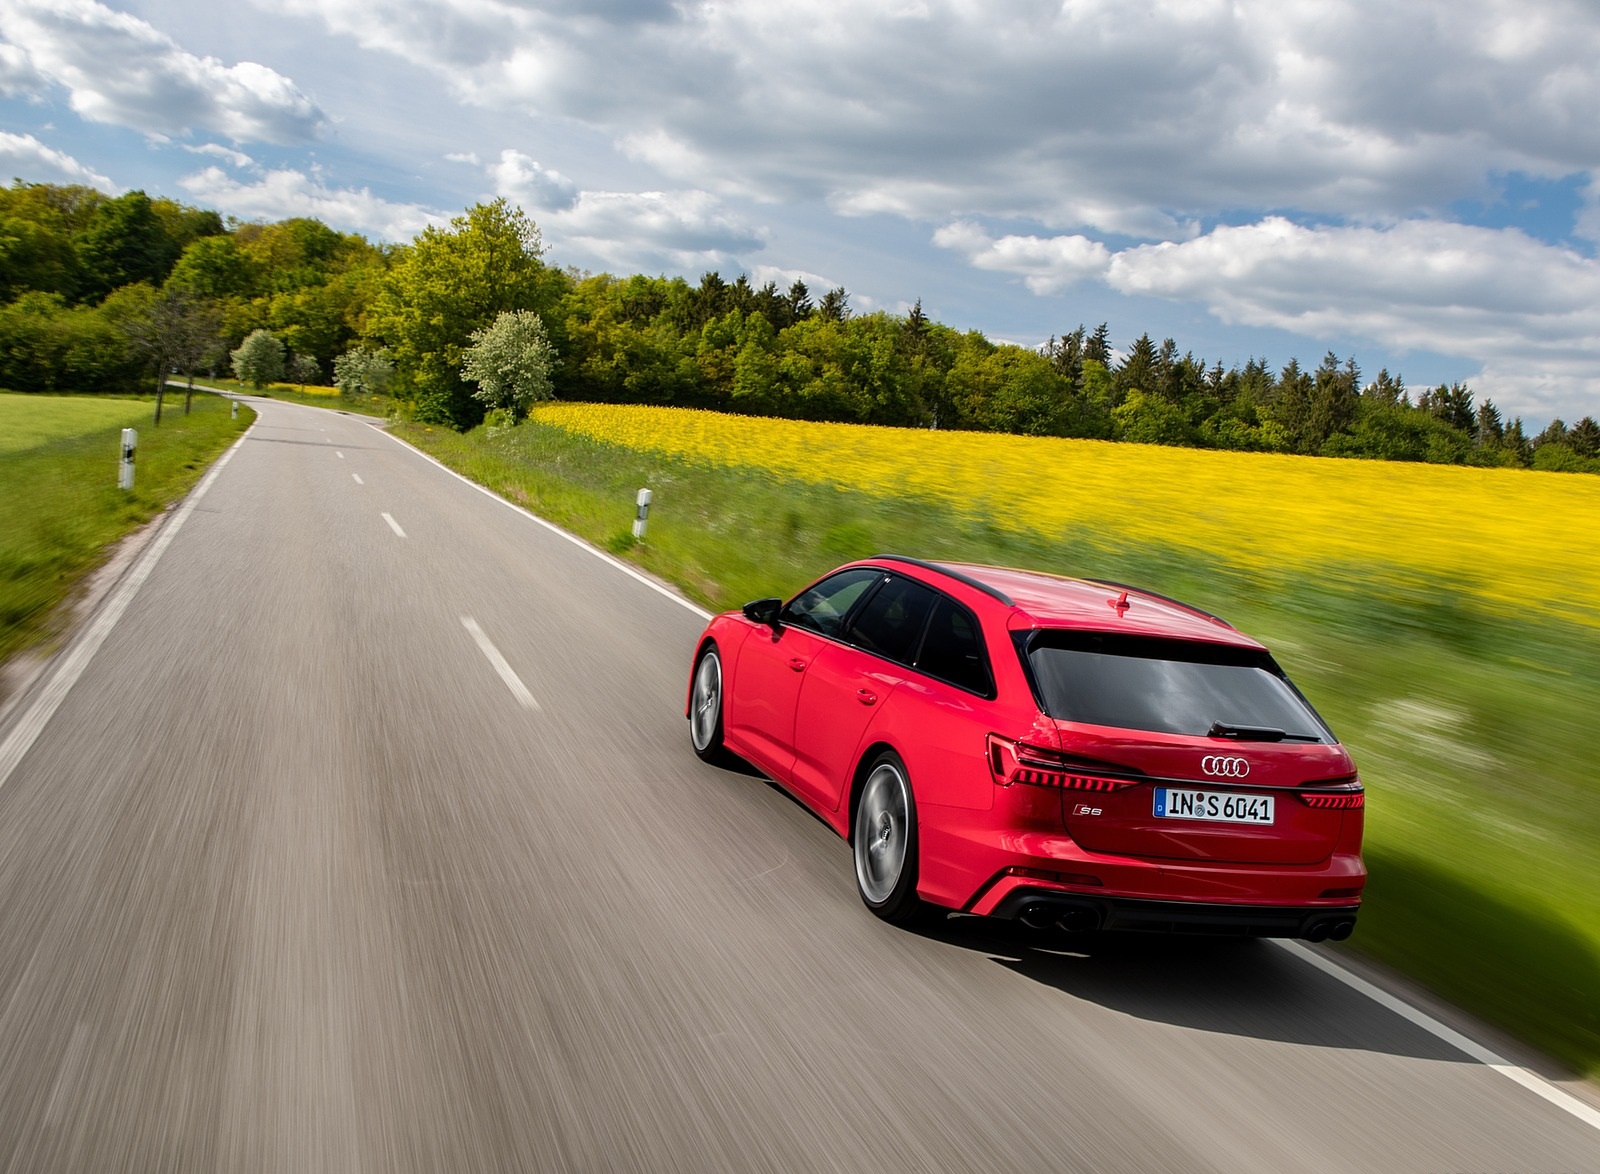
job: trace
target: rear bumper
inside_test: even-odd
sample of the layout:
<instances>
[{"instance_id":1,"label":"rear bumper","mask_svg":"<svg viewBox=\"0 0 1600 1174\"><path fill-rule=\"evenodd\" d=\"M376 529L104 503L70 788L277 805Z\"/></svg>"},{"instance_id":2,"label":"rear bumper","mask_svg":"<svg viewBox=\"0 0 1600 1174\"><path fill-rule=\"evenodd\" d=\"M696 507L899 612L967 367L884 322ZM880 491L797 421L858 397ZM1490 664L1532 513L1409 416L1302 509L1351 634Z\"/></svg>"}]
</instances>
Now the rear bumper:
<instances>
[{"instance_id":1,"label":"rear bumper","mask_svg":"<svg viewBox=\"0 0 1600 1174\"><path fill-rule=\"evenodd\" d=\"M1039 928L1055 926L1071 932L1122 931L1222 936L1299 938L1315 941L1345 939L1354 929L1360 905L1326 906L1268 906L1146 900L1066 892L1029 886L1011 889L990 911L990 916L1020 920Z\"/></svg>"}]
</instances>

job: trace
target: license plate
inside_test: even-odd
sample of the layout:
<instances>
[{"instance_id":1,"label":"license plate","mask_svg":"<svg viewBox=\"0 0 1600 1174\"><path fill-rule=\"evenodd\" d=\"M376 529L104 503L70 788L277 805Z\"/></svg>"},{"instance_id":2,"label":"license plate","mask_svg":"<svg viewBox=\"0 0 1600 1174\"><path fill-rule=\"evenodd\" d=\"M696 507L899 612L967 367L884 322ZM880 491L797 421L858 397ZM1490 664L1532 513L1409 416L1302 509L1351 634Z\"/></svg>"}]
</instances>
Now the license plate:
<instances>
[{"instance_id":1,"label":"license plate","mask_svg":"<svg viewBox=\"0 0 1600 1174\"><path fill-rule=\"evenodd\" d=\"M1274 821L1274 797L1268 796L1170 788L1155 788L1154 813L1155 817L1271 825Z\"/></svg>"}]
</instances>

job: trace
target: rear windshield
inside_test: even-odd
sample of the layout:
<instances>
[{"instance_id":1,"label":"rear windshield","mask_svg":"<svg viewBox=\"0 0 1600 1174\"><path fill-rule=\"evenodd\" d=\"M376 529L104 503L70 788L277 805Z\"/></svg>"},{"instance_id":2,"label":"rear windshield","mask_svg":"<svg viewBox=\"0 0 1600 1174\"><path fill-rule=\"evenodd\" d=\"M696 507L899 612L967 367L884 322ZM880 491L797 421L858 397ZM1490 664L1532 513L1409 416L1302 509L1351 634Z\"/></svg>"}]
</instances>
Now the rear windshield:
<instances>
[{"instance_id":1,"label":"rear windshield","mask_svg":"<svg viewBox=\"0 0 1600 1174\"><path fill-rule=\"evenodd\" d=\"M1271 731L1281 731L1289 741L1333 742L1333 735L1265 652L1223 646L1087 632L1042 630L1019 635L1019 648L1035 682L1041 703L1049 717L1074 722L1172 734L1207 736L1218 723L1245 738L1272 737Z\"/></svg>"}]
</instances>

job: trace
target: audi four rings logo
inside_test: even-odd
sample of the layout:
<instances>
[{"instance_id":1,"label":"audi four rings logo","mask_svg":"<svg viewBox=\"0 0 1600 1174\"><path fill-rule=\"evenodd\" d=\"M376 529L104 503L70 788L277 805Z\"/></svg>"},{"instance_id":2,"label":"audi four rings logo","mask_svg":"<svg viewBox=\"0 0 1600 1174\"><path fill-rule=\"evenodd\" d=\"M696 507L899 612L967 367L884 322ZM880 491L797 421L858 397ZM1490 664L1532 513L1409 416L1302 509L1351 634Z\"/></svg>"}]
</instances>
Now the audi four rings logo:
<instances>
[{"instance_id":1,"label":"audi four rings logo","mask_svg":"<svg viewBox=\"0 0 1600 1174\"><path fill-rule=\"evenodd\" d=\"M1218 777L1243 778L1249 775L1250 766L1247 760L1237 757L1208 756L1202 759L1201 767L1204 774Z\"/></svg>"}]
</instances>

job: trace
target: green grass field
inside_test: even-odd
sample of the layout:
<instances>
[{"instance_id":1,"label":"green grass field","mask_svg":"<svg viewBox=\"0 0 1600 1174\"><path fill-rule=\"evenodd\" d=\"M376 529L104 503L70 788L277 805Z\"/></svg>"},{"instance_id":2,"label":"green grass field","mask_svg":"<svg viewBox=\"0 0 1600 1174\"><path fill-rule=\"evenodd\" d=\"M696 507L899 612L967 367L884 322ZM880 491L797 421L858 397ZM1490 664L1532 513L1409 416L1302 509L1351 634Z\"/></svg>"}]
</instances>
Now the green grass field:
<instances>
[{"instance_id":1,"label":"green grass field","mask_svg":"<svg viewBox=\"0 0 1600 1174\"><path fill-rule=\"evenodd\" d=\"M60 438L110 428L137 427L151 417L151 406L136 400L89 397L46 396L0 393L0 457L22 452Z\"/></svg>"},{"instance_id":2,"label":"green grass field","mask_svg":"<svg viewBox=\"0 0 1600 1174\"><path fill-rule=\"evenodd\" d=\"M1358 932L1349 946L1381 960L1583 1071L1600 1074L1600 789L1589 749L1593 714L1600 711L1600 642L1594 629L1544 616L1492 616L1442 589L1430 595L1359 576L1261 580L1178 551L1091 541L1036 540L915 502L866 496L737 469L717 468L615 448L532 422L497 437L403 423L395 432L468 476L670 580L713 609L788 592L838 562L883 551L1012 564L1138 583L1212 610L1266 641L1356 756L1369 790L1368 860L1373 877ZM636 546L630 535L634 491L645 484L655 491L648 542Z\"/></svg>"},{"instance_id":3,"label":"green grass field","mask_svg":"<svg viewBox=\"0 0 1600 1174\"><path fill-rule=\"evenodd\" d=\"M132 399L0 394L0 501L7 503L0 513L0 659L58 634L62 620L59 608L86 575L102 562L111 544L149 520L194 485L212 461L248 426L255 413L242 407L237 420L231 419L231 404L216 396L196 395L190 416L169 402L160 427L152 426L153 398ZM116 488L120 429L135 426L139 437L134 490Z\"/></svg>"}]
</instances>

